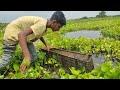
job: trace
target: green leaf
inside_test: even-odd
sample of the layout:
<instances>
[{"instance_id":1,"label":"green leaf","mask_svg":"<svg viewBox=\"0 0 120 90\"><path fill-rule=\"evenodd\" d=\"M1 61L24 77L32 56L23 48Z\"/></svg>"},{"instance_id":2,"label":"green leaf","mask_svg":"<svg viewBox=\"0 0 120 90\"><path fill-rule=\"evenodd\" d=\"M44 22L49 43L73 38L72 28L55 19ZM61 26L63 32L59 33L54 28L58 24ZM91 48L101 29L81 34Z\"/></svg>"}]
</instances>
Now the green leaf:
<instances>
[{"instance_id":1,"label":"green leaf","mask_svg":"<svg viewBox=\"0 0 120 90\"><path fill-rule=\"evenodd\" d=\"M53 58L56 59L56 57L57 56L53 55Z\"/></svg>"},{"instance_id":2,"label":"green leaf","mask_svg":"<svg viewBox=\"0 0 120 90\"><path fill-rule=\"evenodd\" d=\"M87 73L85 73L85 75L84 73L82 77L85 79L88 79L89 78Z\"/></svg>"},{"instance_id":3,"label":"green leaf","mask_svg":"<svg viewBox=\"0 0 120 90\"><path fill-rule=\"evenodd\" d=\"M75 75L79 75L80 74L80 70L77 70L72 73Z\"/></svg>"},{"instance_id":4,"label":"green leaf","mask_svg":"<svg viewBox=\"0 0 120 90\"><path fill-rule=\"evenodd\" d=\"M49 74L49 73L45 73L44 76L44 78L49 79L53 77Z\"/></svg>"},{"instance_id":5,"label":"green leaf","mask_svg":"<svg viewBox=\"0 0 120 90\"><path fill-rule=\"evenodd\" d=\"M33 78L34 77L34 73L30 73L29 76L29 78Z\"/></svg>"},{"instance_id":6,"label":"green leaf","mask_svg":"<svg viewBox=\"0 0 120 90\"><path fill-rule=\"evenodd\" d=\"M52 61L50 60L49 59L48 64L52 64Z\"/></svg>"},{"instance_id":7,"label":"green leaf","mask_svg":"<svg viewBox=\"0 0 120 90\"><path fill-rule=\"evenodd\" d=\"M20 70L18 69L20 69L18 64L13 64L13 67L16 72Z\"/></svg>"},{"instance_id":8,"label":"green leaf","mask_svg":"<svg viewBox=\"0 0 120 90\"><path fill-rule=\"evenodd\" d=\"M8 72L8 77L10 78L14 77L14 73L10 72L9 74Z\"/></svg>"},{"instance_id":9,"label":"green leaf","mask_svg":"<svg viewBox=\"0 0 120 90\"><path fill-rule=\"evenodd\" d=\"M76 76L74 75L69 75L69 79L76 79Z\"/></svg>"},{"instance_id":10,"label":"green leaf","mask_svg":"<svg viewBox=\"0 0 120 90\"><path fill-rule=\"evenodd\" d=\"M2 75L1 74L0 79L3 79L4 77L4 75Z\"/></svg>"},{"instance_id":11,"label":"green leaf","mask_svg":"<svg viewBox=\"0 0 120 90\"><path fill-rule=\"evenodd\" d=\"M60 79L65 79L65 76L63 75L62 74Z\"/></svg>"},{"instance_id":12,"label":"green leaf","mask_svg":"<svg viewBox=\"0 0 120 90\"><path fill-rule=\"evenodd\" d=\"M86 72L85 71L85 67L83 66L81 70L82 73Z\"/></svg>"},{"instance_id":13,"label":"green leaf","mask_svg":"<svg viewBox=\"0 0 120 90\"><path fill-rule=\"evenodd\" d=\"M55 64L56 67L60 65L59 64Z\"/></svg>"},{"instance_id":14,"label":"green leaf","mask_svg":"<svg viewBox=\"0 0 120 90\"><path fill-rule=\"evenodd\" d=\"M102 66L101 68L102 72L107 72L107 70L108 70L106 66Z\"/></svg>"},{"instance_id":15,"label":"green leaf","mask_svg":"<svg viewBox=\"0 0 120 90\"><path fill-rule=\"evenodd\" d=\"M75 70L75 68L73 67L71 67L70 70L72 74L77 76L78 75L79 75L81 71L79 70Z\"/></svg>"},{"instance_id":16,"label":"green leaf","mask_svg":"<svg viewBox=\"0 0 120 90\"><path fill-rule=\"evenodd\" d=\"M69 75L70 76L68 73L64 75L63 76L62 74L60 79L69 79Z\"/></svg>"},{"instance_id":17,"label":"green leaf","mask_svg":"<svg viewBox=\"0 0 120 90\"><path fill-rule=\"evenodd\" d=\"M66 78L64 79L69 79L69 75L71 74L66 73L64 77Z\"/></svg>"},{"instance_id":18,"label":"green leaf","mask_svg":"<svg viewBox=\"0 0 120 90\"><path fill-rule=\"evenodd\" d=\"M78 79L83 79L82 75L80 73L78 76Z\"/></svg>"},{"instance_id":19,"label":"green leaf","mask_svg":"<svg viewBox=\"0 0 120 90\"><path fill-rule=\"evenodd\" d=\"M99 72L99 70L95 69L94 70L93 69L91 73L95 75L97 75Z\"/></svg>"},{"instance_id":20,"label":"green leaf","mask_svg":"<svg viewBox=\"0 0 120 90\"><path fill-rule=\"evenodd\" d=\"M94 76L90 74L89 77L89 79L94 79Z\"/></svg>"},{"instance_id":21,"label":"green leaf","mask_svg":"<svg viewBox=\"0 0 120 90\"><path fill-rule=\"evenodd\" d=\"M55 72L51 73L54 75L57 73Z\"/></svg>"},{"instance_id":22,"label":"green leaf","mask_svg":"<svg viewBox=\"0 0 120 90\"><path fill-rule=\"evenodd\" d=\"M104 63L106 64L101 65L101 68L102 72L110 72L111 68L112 70L112 65L110 61L108 62Z\"/></svg>"},{"instance_id":23,"label":"green leaf","mask_svg":"<svg viewBox=\"0 0 120 90\"><path fill-rule=\"evenodd\" d=\"M34 68L32 67L31 66L28 70L28 72L34 72Z\"/></svg>"},{"instance_id":24,"label":"green leaf","mask_svg":"<svg viewBox=\"0 0 120 90\"><path fill-rule=\"evenodd\" d=\"M29 66L30 65L30 61L28 60L24 60L23 62L24 66Z\"/></svg>"},{"instance_id":25,"label":"green leaf","mask_svg":"<svg viewBox=\"0 0 120 90\"><path fill-rule=\"evenodd\" d=\"M39 72L35 72L35 77L38 78L40 74Z\"/></svg>"},{"instance_id":26,"label":"green leaf","mask_svg":"<svg viewBox=\"0 0 120 90\"><path fill-rule=\"evenodd\" d=\"M21 79L23 75L22 74L21 72L17 73L16 72L15 76L17 79Z\"/></svg>"},{"instance_id":27,"label":"green leaf","mask_svg":"<svg viewBox=\"0 0 120 90\"><path fill-rule=\"evenodd\" d=\"M64 75L65 73L64 69L60 68L59 71L60 75Z\"/></svg>"}]
</instances>

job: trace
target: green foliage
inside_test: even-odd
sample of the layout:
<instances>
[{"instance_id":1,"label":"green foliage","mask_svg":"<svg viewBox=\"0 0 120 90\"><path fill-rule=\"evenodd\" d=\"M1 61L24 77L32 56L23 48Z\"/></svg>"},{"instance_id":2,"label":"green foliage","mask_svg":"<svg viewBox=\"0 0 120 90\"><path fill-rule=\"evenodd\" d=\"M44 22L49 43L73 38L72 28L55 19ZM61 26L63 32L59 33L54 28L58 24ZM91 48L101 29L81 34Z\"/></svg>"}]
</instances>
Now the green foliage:
<instances>
[{"instance_id":1,"label":"green foliage","mask_svg":"<svg viewBox=\"0 0 120 90\"><path fill-rule=\"evenodd\" d=\"M4 75L0 75L0 79L4 79Z\"/></svg>"},{"instance_id":2,"label":"green foliage","mask_svg":"<svg viewBox=\"0 0 120 90\"><path fill-rule=\"evenodd\" d=\"M13 67L16 72L20 70L19 66L20 65L15 63L14 62Z\"/></svg>"},{"instance_id":3,"label":"green foliage","mask_svg":"<svg viewBox=\"0 0 120 90\"><path fill-rule=\"evenodd\" d=\"M15 53L12 59L12 63L8 66L7 70L6 70L8 78L13 79L37 79L35 78L44 79L51 79L55 78L64 79L119 79L120 77L120 64L118 61L116 66L114 65L113 64L112 60L116 60L119 61L120 59L120 17L108 17L104 18L92 18L76 20L69 20L67 21L67 25L61 28L62 29L58 32L54 33L50 31L44 36L49 46L50 45L51 45L57 48L68 50L75 51L82 53L97 54L104 54L105 56L106 63L105 63L101 65L97 68L86 74L85 67L82 68L77 70L77 69L73 67L69 67L70 73L66 72L67 71L63 68L62 68L61 64L57 62L56 57L54 54L49 60L46 56L46 54L41 51L38 50L43 47L43 44L40 42L38 42L36 46L38 55L38 59L34 66L30 66L30 68L25 72L27 73L22 73L19 68L21 63L23 59L23 55L21 51L20 46L17 46ZM64 36L64 34L67 32L76 31L78 30L101 30L101 31L104 36L104 37L108 37L110 38L103 38L93 39L89 38L87 39L84 37L79 37L78 39L72 38L71 39ZM1 33L0 31L0 42L2 42L4 29ZM2 43L0 43L0 55L2 55L3 54L2 49ZM0 28L2 29L6 27L0 23ZM4 73L3 75L0 75L0 77L1 79L6 78L5 77ZM28 66L30 62L26 62L24 66Z\"/></svg>"},{"instance_id":4,"label":"green foliage","mask_svg":"<svg viewBox=\"0 0 120 90\"><path fill-rule=\"evenodd\" d=\"M27 67L30 65L30 61L28 60L24 60L23 62L24 66L28 66Z\"/></svg>"}]
</instances>

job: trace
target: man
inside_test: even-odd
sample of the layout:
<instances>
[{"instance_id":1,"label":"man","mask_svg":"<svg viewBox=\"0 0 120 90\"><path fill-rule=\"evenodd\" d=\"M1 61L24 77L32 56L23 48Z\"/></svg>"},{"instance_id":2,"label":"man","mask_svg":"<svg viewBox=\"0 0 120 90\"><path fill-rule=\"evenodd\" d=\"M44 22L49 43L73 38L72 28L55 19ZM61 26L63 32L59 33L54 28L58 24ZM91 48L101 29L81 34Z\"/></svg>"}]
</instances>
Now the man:
<instances>
[{"instance_id":1,"label":"man","mask_svg":"<svg viewBox=\"0 0 120 90\"><path fill-rule=\"evenodd\" d=\"M23 72L27 69L26 68L23 63L25 61L29 61L30 63L30 64L36 61L37 59L37 54L33 44L33 42L39 39L43 42L49 52L50 47L48 47L43 37L47 30L47 28L51 28L53 32L54 31L59 31L60 28L64 25L66 25L66 19L64 15L61 11L57 11L53 13L52 17L48 20L44 18L35 16L26 16L20 17L17 19L13 21L9 24L8 25L5 30L3 41L3 53L4 53L1 60L0 61L0 71L2 71L10 62L15 50L17 44L20 44L20 46L22 50L24 57L24 58L20 66L21 71Z\"/></svg>"}]
</instances>

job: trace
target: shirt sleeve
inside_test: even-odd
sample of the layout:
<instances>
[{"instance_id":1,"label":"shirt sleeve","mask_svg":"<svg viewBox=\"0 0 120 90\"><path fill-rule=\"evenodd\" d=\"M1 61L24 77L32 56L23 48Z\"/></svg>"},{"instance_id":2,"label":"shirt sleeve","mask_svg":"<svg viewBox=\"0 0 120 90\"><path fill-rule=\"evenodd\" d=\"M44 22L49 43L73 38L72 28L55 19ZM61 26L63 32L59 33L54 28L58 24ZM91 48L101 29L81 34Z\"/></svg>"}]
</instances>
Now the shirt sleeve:
<instances>
[{"instance_id":1,"label":"shirt sleeve","mask_svg":"<svg viewBox=\"0 0 120 90\"><path fill-rule=\"evenodd\" d=\"M36 38L38 38L42 36L46 29L46 23L42 21L38 20L40 21L38 21L33 25L30 27L32 30Z\"/></svg>"}]
</instances>

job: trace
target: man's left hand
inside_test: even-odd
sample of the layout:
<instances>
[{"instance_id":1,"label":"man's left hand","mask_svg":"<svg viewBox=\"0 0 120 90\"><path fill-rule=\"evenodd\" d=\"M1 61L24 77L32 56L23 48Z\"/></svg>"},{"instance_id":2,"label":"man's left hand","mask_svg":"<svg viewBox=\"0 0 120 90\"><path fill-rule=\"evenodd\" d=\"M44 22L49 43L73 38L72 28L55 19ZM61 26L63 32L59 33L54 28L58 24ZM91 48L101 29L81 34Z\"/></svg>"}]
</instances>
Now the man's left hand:
<instances>
[{"instance_id":1,"label":"man's left hand","mask_svg":"<svg viewBox=\"0 0 120 90\"><path fill-rule=\"evenodd\" d=\"M51 50L49 49L56 48L51 46L46 46L47 51L49 52Z\"/></svg>"}]
</instances>

